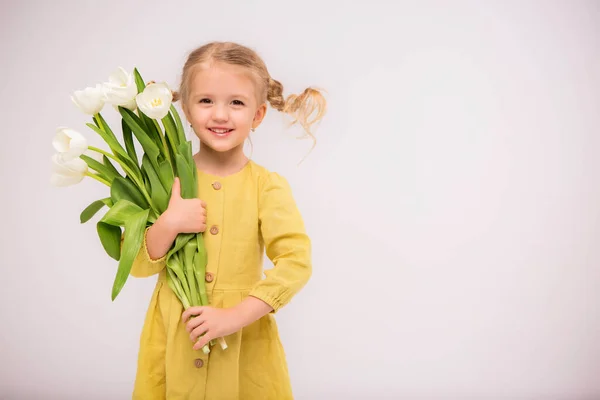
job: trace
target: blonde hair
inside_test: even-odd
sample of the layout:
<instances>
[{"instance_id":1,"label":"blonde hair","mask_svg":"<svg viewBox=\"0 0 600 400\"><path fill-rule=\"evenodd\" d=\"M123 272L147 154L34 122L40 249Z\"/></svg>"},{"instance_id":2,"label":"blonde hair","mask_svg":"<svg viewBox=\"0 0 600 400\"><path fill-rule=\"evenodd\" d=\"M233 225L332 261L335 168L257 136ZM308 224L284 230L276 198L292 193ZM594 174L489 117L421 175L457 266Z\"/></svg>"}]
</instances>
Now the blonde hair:
<instances>
[{"instance_id":1,"label":"blonde hair","mask_svg":"<svg viewBox=\"0 0 600 400\"><path fill-rule=\"evenodd\" d=\"M305 133L313 139L315 146L316 140L311 130L312 126L324 117L326 110L326 100L320 91L309 86L300 95L292 94L284 99L283 92L283 85L278 81L272 78L263 60L255 51L245 46L231 42L211 42L196 49L190 53L183 69L179 92L174 92L174 101L181 100L187 102L189 95L190 85L196 66L201 65L209 65L213 62L218 62L245 67L253 74L257 84L259 105L268 101L273 108L291 116L293 120L290 125L298 124L304 129Z\"/></svg>"}]
</instances>

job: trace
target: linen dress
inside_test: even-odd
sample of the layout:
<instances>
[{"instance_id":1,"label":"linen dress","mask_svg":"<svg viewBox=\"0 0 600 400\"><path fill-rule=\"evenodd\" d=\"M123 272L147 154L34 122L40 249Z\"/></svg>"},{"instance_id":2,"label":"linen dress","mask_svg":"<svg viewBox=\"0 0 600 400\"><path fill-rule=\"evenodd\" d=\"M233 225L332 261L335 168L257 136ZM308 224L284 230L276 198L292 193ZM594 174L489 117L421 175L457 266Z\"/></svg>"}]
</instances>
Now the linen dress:
<instances>
[{"instance_id":1,"label":"linen dress","mask_svg":"<svg viewBox=\"0 0 600 400\"><path fill-rule=\"evenodd\" d=\"M284 400L293 398L285 355L280 339L274 314L289 302L307 282L312 272L310 240L306 233L304 224L286 179L249 160L240 172L224 177L211 175L198 170L198 196L207 203L207 229L204 233L208 259L205 281L210 305L214 307L233 307L247 296L254 296L268 303L275 310L235 334L224 337L229 347L224 351L216 344L208 355L192 349L193 345L182 321L183 307L166 282L165 257L153 260L149 256L145 239L132 267L131 276L138 277L158 276L142 329L133 398L143 400L165 399L224 400ZM264 251L275 266L263 272Z\"/></svg>"}]
</instances>

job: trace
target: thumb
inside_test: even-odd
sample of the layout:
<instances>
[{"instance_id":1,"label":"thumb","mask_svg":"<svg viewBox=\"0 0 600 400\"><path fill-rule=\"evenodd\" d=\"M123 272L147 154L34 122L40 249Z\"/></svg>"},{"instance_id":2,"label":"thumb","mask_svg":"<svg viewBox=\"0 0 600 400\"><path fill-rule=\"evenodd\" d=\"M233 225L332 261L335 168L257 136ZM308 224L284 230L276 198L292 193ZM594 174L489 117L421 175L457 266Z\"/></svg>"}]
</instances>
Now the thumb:
<instances>
[{"instance_id":1,"label":"thumb","mask_svg":"<svg viewBox=\"0 0 600 400\"><path fill-rule=\"evenodd\" d=\"M175 177L172 188L171 196L171 200L181 198L180 191L180 184L179 177Z\"/></svg>"}]
</instances>

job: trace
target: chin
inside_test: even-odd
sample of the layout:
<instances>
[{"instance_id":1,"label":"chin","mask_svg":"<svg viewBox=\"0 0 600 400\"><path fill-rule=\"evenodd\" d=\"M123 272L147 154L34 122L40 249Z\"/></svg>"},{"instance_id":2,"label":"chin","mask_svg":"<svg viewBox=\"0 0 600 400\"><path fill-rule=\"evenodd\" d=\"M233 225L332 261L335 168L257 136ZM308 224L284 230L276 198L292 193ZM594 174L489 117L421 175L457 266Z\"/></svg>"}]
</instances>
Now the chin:
<instances>
[{"instance_id":1,"label":"chin","mask_svg":"<svg viewBox=\"0 0 600 400\"><path fill-rule=\"evenodd\" d=\"M244 143L227 143L219 142L215 143L214 141L209 141L204 143L205 145L209 147L214 151L221 153L226 153L236 149L244 145L242 144Z\"/></svg>"}]
</instances>

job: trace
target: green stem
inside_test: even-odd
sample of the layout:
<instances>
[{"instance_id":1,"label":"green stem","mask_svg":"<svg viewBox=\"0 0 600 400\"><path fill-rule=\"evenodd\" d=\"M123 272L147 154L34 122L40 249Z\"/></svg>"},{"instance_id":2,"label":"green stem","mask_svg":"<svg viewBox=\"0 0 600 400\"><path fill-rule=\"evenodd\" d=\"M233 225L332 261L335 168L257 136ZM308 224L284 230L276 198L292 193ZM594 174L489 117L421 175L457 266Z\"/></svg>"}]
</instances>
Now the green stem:
<instances>
[{"instance_id":1,"label":"green stem","mask_svg":"<svg viewBox=\"0 0 600 400\"><path fill-rule=\"evenodd\" d=\"M108 129L105 128L109 128L102 123L102 120L99 113L95 114L95 115L98 127L100 129L108 134L113 137L115 136L110 134L112 131Z\"/></svg>"},{"instance_id":2,"label":"green stem","mask_svg":"<svg viewBox=\"0 0 600 400\"><path fill-rule=\"evenodd\" d=\"M168 274L167 280L168 284L179 299L183 306L184 310L186 310L191 307L191 306L187 300L184 293L179 281L175 274L167 264L167 276ZM208 344L202 347L202 351L206 354L210 354L210 349ZM204 335L203 333L200 337ZM193 316L194 319L196 316Z\"/></svg>"},{"instance_id":3,"label":"green stem","mask_svg":"<svg viewBox=\"0 0 600 400\"><path fill-rule=\"evenodd\" d=\"M88 149L99 153L104 155L118 163L132 178L138 186L153 210L157 211L156 210L149 195L146 190L143 182L140 182L140 178L122 161L113 155L103 150L93 146L88 146Z\"/></svg>"},{"instance_id":4,"label":"green stem","mask_svg":"<svg viewBox=\"0 0 600 400\"><path fill-rule=\"evenodd\" d=\"M96 147L92 146L88 146L88 149L102 154L115 161L125 168L126 167L121 160L116 157L112 154L106 151Z\"/></svg>"},{"instance_id":5,"label":"green stem","mask_svg":"<svg viewBox=\"0 0 600 400\"><path fill-rule=\"evenodd\" d=\"M158 131L158 133L162 141L165 152L166 157L170 165L173 165L170 155L165 136L167 134L163 134L159 124L157 120L153 119L152 119Z\"/></svg>"},{"instance_id":6,"label":"green stem","mask_svg":"<svg viewBox=\"0 0 600 400\"><path fill-rule=\"evenodd\" d=\"M104 184L109 187L111 186L109 182L99 176L88 171L84 174Z\"/></svg>"}]
</instances>

